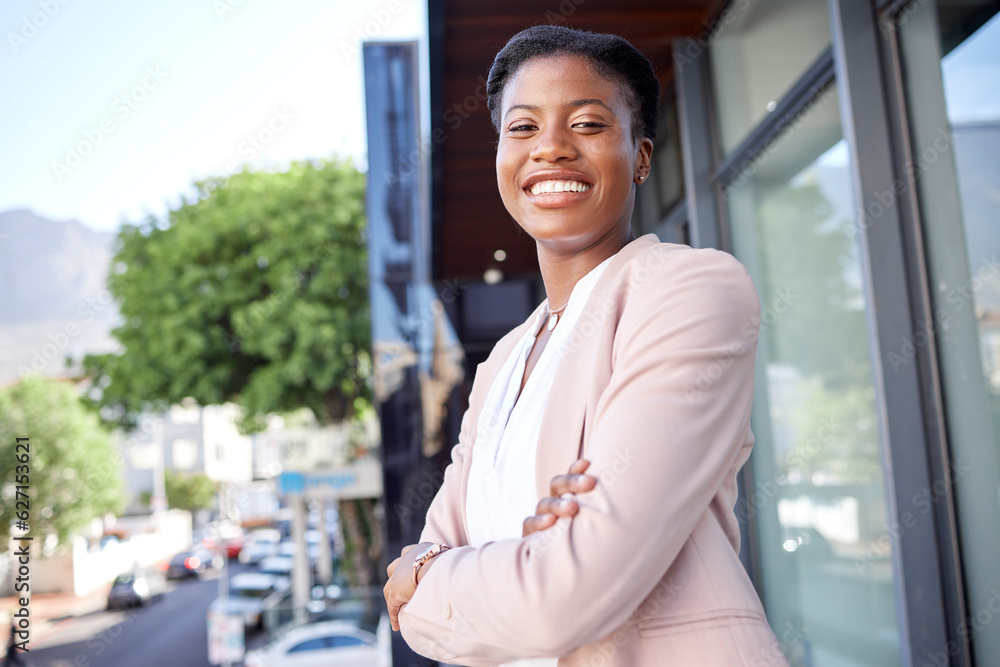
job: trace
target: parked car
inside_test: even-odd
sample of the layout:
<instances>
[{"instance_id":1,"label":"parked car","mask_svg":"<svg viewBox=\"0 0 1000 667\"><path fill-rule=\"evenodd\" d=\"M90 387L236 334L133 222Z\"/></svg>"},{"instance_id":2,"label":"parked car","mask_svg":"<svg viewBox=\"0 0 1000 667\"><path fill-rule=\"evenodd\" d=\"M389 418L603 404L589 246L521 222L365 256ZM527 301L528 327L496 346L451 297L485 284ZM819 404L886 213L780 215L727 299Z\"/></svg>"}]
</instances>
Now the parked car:
<instances>
[{"instance_id":1,"label":"parked car","mask_svg":"<svg viewBox=\"0 0 1000 667\"><path fill-rule=\"evenodd\" d=\"M288 594L290 583L289 578L253 572L244 572L234 575L229 582L229 594L227 598L217 597L210 605L208 612L242 617L245 628L250 631L262 628L262 616L268 605L275 604Z\"/></svg>"},{"instance_id":2,"label":"parked car","mask_svg":"<svg viewBox=\"0 0 1000 667\"><path fill-rule=\"evenodd\" d=\"M239 554L239 561L246 564L255 565L268 556L277 555L280 538L280 533L274 529L259 529L251 532L246 536Z\"/></svg>"},{"instance_id":3,"label":"parked car","mask_svg":"<svg viewBox=\"0 0 1000 667\"><path fill-rule=\"evenodd\" d=\"M244 543L244 536L241 534L235 536L229 537L225 539L226 553L227 558L232 559L238 558Z\"/></svg>"},{"instance_id":4,"label":"parked car","mask_svg":"<svg viewBox=\"0 0 1000 667\"><path fill-rule=\"evenodd\" d=\"M226 556L231 559L237 558L244 542L243 528L230 522L218 521L206 524L201 531L192 536L197 537L202 548L222 552L224 551Z\"/></svg>"},{"instance_id":5,"label":"parked car","mask_svg":"<svg viewBox=\"0 0 1000 667\"><path fill-rule=\"evenodd\" d=\"M165 576L169 579L178 579L197 576L205 572L209 569L217 569L225 566L223 557L215 553L201 549L178 553L170 560Z\"/></svg>"},{"instance_id":6,"label":"parked car","mask_svg":"<svg viewBox=\"0 0 1000 667\"><path fill-rule=\"evenodd\" d=\"M161 572L141 570L118 575L113 583L107 599L107 608L110 610L144 605L152 600L162 597L166 587L165 580Z\"/></svg>"},{"instance_id":7,"label":"parked car","mask_svg":"<svg viewBox=\"0 0 1000 667\"><path fill-rule=\"evenodd\" d=\"M259 573L286 577L290 578L293 566L293 558L288 556L282 556L270 556L260 561L258 567Z\"/></svg>"},{"instance_id":8,"label":"parked car","mask_svg":"<svg viewBox=\"0 0 1000 667\"><path fill-rule=\"evenodd\" d=\"M287 633L274 643L248 653L244 661L245 667L331 667L375 667L386 665L387 651L380 647L375 635L342 621L333 621L302 626Z\"/></svg>"},{"instance_id":9,"label":"parked car","mask_svg":"<svg viewBox=\"0 0 1000 667\"><path fill-rule=\"evenodd\" d=\"M320 532L311 530L305 532L306 550L308 560L311 566L315 566L319 556L320 548ZM278 546L277 554L283 556L294 557L296 550L296 543L289 539L281 542ZM331 554L334 552L331 547Z\"/></svg>"}]
</instances>

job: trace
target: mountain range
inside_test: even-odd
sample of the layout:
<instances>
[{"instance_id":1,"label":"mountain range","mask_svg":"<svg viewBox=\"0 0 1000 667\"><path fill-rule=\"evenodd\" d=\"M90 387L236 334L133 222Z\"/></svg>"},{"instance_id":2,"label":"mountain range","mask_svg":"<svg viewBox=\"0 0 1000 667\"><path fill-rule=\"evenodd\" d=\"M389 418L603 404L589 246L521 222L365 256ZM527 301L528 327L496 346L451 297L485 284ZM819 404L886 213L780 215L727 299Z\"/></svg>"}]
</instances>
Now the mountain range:
<instances>
[{"instance_id":1,"label":"mountain range","mask_svg":"<svg viewBox=\"0 0 1000 667\"><path fill-rule=\"evenodd\" d=\"M67 355L79 360L84 354L114 351L118 345L109 333L118 324L119 314L106 285L116 234L112 232L94 230L76 220L62 221L50 220L25 208L0 212L0 386L8 385L27 372L35 371L45 375L60 376L69 374L64 362Z\"/></svg>"}]
</instances>

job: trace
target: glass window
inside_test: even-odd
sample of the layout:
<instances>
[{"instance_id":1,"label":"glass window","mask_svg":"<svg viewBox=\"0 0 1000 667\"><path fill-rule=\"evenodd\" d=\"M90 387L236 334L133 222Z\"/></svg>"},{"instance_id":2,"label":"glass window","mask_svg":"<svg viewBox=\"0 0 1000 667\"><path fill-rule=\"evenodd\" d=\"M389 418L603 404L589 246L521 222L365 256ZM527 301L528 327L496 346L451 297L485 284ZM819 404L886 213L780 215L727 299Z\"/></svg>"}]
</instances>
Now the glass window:
<instances>
[{"instance_id":1,"label":"glass window","mask_svg":"<svg viewBox=\"0 0 1000 667\"><path fill-rule=\"evenodd\" d=\"M774 109L776 104L809 66L829 47L831 42L828 9L826 0L734 0L722 14L709 49L717 111L723 149L726 154L730 153L763 118ZM683 57L679 57L679 63L683 65Z\"/></svg>"},{"instance_id":2,"label":"glass window","mask_svg":"<svg viewBox=\"0 0 1000 667\"><path fill-rule=\"evenodd\" d=\"M961 3L910 3L895 17L908 109L912 163L908 165L916 184L934 314L889 361L896 364L910 363L918 346L936 340L957 517L968 614L957 631L971 642L977 664L992 664L1000 654L1000 633L993 627L1000 604L1000 328L1000 16L995 0L973 0ZM927 500L934 501L943 494L932 489Z\"/></svg>"},{"instance_id":3,"label":"glass window","mask_svg":"<svg viewBox=\"0 0 1000 667\"><path fill-rule=\"evenodd\" d=\"M862 264L857 239L851 233L855 208L851 190L851 158L842 135L836 90L830 87L805 108L800 117L725 190L735 255L746 265L754 279L762 303L752 423L756 439L742 514L757 528L761 567L761 594L769 616L792 666L831 667L844 665L882 667L900 664L894 584L874 387L866 325L867 304L862 284Z\"/></svg>"},{"instance_id":4,"label":"glass window","mask_svg":"<svg viewBox=\"0 0 1000 667\"><path fill-rule=\"evenodd\" d=\"M292 653L310 651L324 649L328 648L326 641L327 638L317 638L302 642L292 647L287 653Z\"/></svg>"},{"instance_id":5,"label":"glass window","mask_svg":"<svg viewBox=\"0 0 1000 667\"><path fill-rule=\"evenodd\" d=\"M365 645L365 642L358 638L350 636L338 635L327 638L330 640L333 647L345 647Z\"/></svg>"}]
</instances>

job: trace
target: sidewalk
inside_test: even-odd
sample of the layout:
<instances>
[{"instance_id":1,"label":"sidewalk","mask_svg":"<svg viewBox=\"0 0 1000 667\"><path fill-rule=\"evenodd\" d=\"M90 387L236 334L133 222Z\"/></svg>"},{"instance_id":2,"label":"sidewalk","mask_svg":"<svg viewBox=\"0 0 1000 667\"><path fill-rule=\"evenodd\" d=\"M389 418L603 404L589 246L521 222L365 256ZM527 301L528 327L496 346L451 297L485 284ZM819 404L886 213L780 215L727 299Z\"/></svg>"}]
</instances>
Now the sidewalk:
<instances>
[{"instance_id":1,"label":"sidewalk","mask_svg":"<svg viewBox=\"0 0 1000 667\"><path fill-rule=\"evenodd\" d=\"M97 588L89 594L79 597L70 592L35 594L31 596L31 600L28 607L31 621L29 646L34 646L41 642L61 621L105 609L111 584L107 583ZM10 615L20 607L17 596L0 597L0 619L3 623L3 628L0 633L6 640L6 631L10 626Z\"/></svg>"}]
</instances>

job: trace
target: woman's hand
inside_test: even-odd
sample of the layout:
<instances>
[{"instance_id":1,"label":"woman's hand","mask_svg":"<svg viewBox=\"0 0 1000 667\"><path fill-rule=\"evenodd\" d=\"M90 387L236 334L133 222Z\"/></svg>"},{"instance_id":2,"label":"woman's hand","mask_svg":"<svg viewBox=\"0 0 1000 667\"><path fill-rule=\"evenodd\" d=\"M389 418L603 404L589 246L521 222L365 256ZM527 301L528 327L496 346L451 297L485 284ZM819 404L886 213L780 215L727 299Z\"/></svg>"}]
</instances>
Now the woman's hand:
<instances>
[{"instance_id":1,"label":"woman's hand","mask_svg":"<svg viewBox=\"0 0 1000 667\"><path fill-rule=\"evenodd\" d=\"M552 527L560 517L573 517L579 512L579 506L574 494L589 491L596 487L597 481L596 477L584 473L591 463L585 459L578 459L569 467L569 474L556 476L552 480L550 487L551 496L541 499L537 506L535 515L527 518L523 523L522 537L526 537L531 534Z\"/></svg>"},{"instance_id":2,"label":"woman's hand","mask_svg":"<svg viewBox=\"0 0 1000 667\"><path fill-rule=\"evenodd\" d=\"M412 565L418 554L422 552L424 548L428 547L433 543L427 542L413 545L408 545L402 548L400 557L391 562L387 568L387 572L389 579L383 589L384 595L389 613L391 627L395 631L399 631L398 615L401 607L411 599L415 591L413 583ZM418 576L418 582L432 565L436 559L432 558L421 566Z\"/></svg>"}]
</instances>

